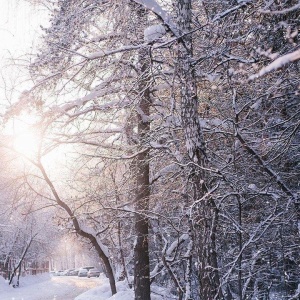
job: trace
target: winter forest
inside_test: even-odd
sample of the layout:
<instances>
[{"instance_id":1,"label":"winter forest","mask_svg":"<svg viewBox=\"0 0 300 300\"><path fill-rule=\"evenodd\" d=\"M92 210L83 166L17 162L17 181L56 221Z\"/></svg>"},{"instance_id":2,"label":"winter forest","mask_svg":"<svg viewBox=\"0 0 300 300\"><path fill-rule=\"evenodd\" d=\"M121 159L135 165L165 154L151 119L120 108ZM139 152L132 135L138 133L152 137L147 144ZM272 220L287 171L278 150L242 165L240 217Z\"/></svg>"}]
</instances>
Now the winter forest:
<instances>
[{"instance_id":1,"label":"winter forest","mask_svg":"<svg viewBox=\"0 0 300 300\"><path fill-rule=\"evenodd\" d=\"M20 91L16 100L9 99L10 89L6 88L5 98L1 99L0 131L0 265L15 277L22 261L34 256L48 257L54 253L59 236L71 237L75 243L87 248L104 267L112 295L117 293L117 282L123 280L133 292L135 300L154 300L153 288L168 291L162 299L195 300L300 299L300 206L299 177L300 109L300 2L296 0L120 0L26 0L36 5L47 7L50 17L49 26L43 27L37 48L24 59L12 62L27 72L27 88ZM12 266L7 263L13 257L16 263Z\"/></svg>"}]
</instances>

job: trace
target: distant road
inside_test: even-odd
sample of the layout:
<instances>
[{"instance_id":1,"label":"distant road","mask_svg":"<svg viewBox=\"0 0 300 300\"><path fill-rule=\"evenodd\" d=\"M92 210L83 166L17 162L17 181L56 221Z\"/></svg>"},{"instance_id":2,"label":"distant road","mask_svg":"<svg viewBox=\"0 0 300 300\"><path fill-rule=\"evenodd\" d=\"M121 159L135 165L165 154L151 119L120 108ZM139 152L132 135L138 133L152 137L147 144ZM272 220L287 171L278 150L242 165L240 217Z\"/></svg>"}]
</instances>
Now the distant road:
<instances>
[{"instance_id":1,"label":"distant road","mask_svg":"<svg viewBox=\"0 0 300 300\"><path fill-rule=\"evenodd\" d=\"M1 293L0 298L2 300L74 300L75 297L84 292L90 289L100 285L100 278L81 278L70 276L55 276L50 279L45 281L33 284L29 286L21 287L17 288L8 290L3 293Z\"/></svg>"}]
</instances>

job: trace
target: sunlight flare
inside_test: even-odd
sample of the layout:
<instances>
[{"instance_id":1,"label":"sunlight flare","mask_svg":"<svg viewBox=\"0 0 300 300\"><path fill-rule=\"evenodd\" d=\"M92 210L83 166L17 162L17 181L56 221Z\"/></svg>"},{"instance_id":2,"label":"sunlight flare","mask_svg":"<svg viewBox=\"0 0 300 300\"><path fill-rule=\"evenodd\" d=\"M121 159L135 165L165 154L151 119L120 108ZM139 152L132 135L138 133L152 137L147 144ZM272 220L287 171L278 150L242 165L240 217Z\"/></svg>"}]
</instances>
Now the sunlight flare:
<instances>
[{"instance_id":1,"label":"sunlight flare","mask_svg":"<svg viewBox=\"0 0 300 300\"><path fill-rule=\"evenodd\" d=\"M40 141L40 140L37 134L33 132L26 131L26 132L19 134L15 136L13 146L16 151L28 157L36 156L38 152Z\"/></svg>"}]
</instances>

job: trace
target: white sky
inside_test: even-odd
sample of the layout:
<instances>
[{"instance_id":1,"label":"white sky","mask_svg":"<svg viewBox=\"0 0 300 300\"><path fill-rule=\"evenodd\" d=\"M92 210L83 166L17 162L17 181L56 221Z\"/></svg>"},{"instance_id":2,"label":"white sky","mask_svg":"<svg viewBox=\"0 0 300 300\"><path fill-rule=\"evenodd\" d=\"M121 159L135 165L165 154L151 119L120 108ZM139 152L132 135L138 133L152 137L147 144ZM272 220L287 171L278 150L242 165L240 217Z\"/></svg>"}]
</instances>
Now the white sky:
<instances>
[{"instance_id":1,"label":"white sky","mask_svg":"<svg viewBox=\"0 0 300 300\"><path fill-rule=\"evenodd\" d=\"M0 0L0 44L1 58L5 57L9 57L9 52L13 55L23 54L26 50L30 49L33 40L37 38L41 33L40 24L44 24L47 19L47 12L41 7L34 6L25 0Z\"/></svg>"},{"instance_id":2,"label":"white sky","mask_svg":"<svg viewBox=\"0 0 300 300\"><path fill-rule=\"evenodd\" d=\"M15 79L18 82L24 80L16 78L22 73L19 68L11 67L11 58L17 59L25 58L25 54L29 54L33 52L37 43L38 39L42 32L40 25L47 26L48 14L45 8L31 5L27 0L0 0L0 77L0 105L1 107L5 106L7 102L16 97L18 93L23 89L23 85L16 84L17 90L12 94L10 91L14 84ZM19 64L22 61L18 61Z\"/></svg>"}]
</instances>

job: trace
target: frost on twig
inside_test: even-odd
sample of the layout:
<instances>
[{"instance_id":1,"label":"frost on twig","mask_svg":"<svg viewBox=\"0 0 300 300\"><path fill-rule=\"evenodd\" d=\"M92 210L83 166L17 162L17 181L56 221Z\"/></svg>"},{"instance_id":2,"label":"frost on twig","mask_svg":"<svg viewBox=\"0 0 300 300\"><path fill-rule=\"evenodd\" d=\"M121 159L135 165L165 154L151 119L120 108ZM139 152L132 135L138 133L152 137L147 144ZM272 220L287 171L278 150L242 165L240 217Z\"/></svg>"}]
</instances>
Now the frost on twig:
<instances>
[{"instance_id":1,"label":"frost on twig","mask_svg":"<svg viewBox=\"0 0 300 300\"><path fill-rule=\"evenodd\" d=\"M263 68L257 73L250 76L249 75L249 79L250 81L260 77L266 74L281 68L282 67L287 64L298 60L300 59L300 49L298 49L293 52L282 56L276 59L270 64L267 66Z\"/></svg>"}]
</instances>

